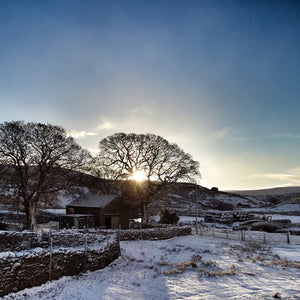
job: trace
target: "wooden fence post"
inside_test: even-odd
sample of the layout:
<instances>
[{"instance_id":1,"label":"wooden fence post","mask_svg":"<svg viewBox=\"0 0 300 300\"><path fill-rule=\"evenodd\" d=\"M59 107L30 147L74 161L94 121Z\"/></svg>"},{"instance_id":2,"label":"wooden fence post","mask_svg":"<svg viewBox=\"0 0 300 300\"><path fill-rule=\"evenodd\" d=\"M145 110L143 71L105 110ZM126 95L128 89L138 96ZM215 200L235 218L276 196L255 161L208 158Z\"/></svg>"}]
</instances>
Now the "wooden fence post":
<instances>
[{"instance_id":1,"label":"wooden fence post","mask_svg":"<svg viewBox=\"0 0 300 300\"><path fill-rule=\"evenodd\" d=\"M118 243L120 243L121 227L121 224L119 224L118 237Z\"/></svg>"},{"instance_id":2,"label":"wooden fence post","mask_svg":"<svg viewBox=\"0 0 300 300\"><path fill-rule=\"evenodd\" d=\"M49 267L49 281L51 281L52 277L52 261L53 245L53 240L51 236L50 238L50 254L49 258L50 256Z\"/></svg>"},{"instance_id":3,"label":"wooden fence post","mask_svg":"<svg viewBox=\"0 0 300 300\"><path fill-rule=\"evenodd\" d=\"M84 253L86 257L87 255L87 248L88 250L87 243L88 245L87 240L87 232L85 235L85 252Z\"/></svg>"},{"instance_id":4,"label":"wooden fence post","mask_svg":"<svg viewBox=\"0 0 300 300\"><path fill-rule=\"evenodd\" d=\"M290 232L288 230L287 235L287 243L290 244Z\"/></svg>"},{"instance_id":5,"label":"wooden fence post","mask_svg":"<svg viewBox=\"0 0 300 300\"><path fill-rule=\"evenodd\" d=\"M83 262L83 266L82 267L83 271L86 271L87 259L88 244L87 239L87 233L85 233L84 248Z\"/></svg>"}]
</instances>

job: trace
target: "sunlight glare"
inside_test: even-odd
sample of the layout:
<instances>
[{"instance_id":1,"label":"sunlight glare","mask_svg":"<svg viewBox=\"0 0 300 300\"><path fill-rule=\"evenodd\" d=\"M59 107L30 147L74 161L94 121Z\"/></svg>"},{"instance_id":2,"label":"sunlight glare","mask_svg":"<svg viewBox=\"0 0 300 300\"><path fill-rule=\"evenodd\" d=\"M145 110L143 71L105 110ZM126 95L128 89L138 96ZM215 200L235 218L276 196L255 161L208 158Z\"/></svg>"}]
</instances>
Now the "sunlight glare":
<instances>
[{"instance_id":1,"label":"sunlight glare","mask_svg":"<svg viewBox=\"0 0 300 300\"><path fill-rule=\"evenodd\" d=\"M143 171L139 170L137 170L137 172L136 170L132 176L134 180L138 181L142 181L146 180L146 177Z\"/></svg>"}]
</instances>

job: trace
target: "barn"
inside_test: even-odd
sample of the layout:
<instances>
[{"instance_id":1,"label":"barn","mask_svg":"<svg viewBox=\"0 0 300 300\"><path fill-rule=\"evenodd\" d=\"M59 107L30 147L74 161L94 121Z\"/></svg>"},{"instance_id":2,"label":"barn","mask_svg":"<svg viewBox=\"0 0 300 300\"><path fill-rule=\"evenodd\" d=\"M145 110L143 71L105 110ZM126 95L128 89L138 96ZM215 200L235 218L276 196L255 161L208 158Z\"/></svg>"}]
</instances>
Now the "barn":
<instances>
[{"instance_id":1,"label":"barn","mask_svg":"<svg viewBox=\"0 0 300 300\"><path fill-rule=\"evenodd\" d=\"M125 229L129 228L129 217L130 207L123 200L121 196L116 195L94 194L88 194L90 195L85 195L73 201L66 206L66 214L72 216L76 217L76 215L85 216L94 216L94 226L109 229L115 229L120 228Z\"/></svg>"}]
</instances>

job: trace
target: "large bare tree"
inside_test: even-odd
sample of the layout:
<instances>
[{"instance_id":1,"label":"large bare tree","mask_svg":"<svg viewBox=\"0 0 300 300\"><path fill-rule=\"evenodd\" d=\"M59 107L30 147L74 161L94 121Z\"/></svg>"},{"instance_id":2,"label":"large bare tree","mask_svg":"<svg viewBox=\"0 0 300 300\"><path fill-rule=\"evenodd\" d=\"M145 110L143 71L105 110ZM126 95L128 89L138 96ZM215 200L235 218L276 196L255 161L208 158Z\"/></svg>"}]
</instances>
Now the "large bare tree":
<instances>
[{"instance_id":1,"label":"large bare tree","mask_svg":"<svg viewBox=\"0 0 300 300\"><path fill-rule=\"evenodd\" d=\"M142 208L142 218L143 222L148 222L148 205L159 188L170 183L194 181L200 177L199 168L199 163L193 159L191 155L185 152L177 145L169 142L160 136L152 134L117 133L102 140L99 145L100 151L98 156L100 164L105 168L111 169L116 179L123 180L129 180L140 179L132 190L132 183L130 192L139 198Z\"/></svg>"},{"instance_id":2,"label":"large bare tree","mask_svg":"<svg viewBox=\"0 0 300 300\"><path fill-rule=\"evenodd\" d=\"M26 225L28 229L32 229L36 223L36 214L38 203L45 200L55 193L64 188L70 183L69 178L74 179L74 171L80 171L85 167L89 158L89 153L76 144L72 137L67 136L65 129L59 126L47 124L19 121L13 121L0 124L0 164L5 170L6 179L10 190L15 194L15 198L23 207L26 214Z\"/></svg>"}]
</instances>

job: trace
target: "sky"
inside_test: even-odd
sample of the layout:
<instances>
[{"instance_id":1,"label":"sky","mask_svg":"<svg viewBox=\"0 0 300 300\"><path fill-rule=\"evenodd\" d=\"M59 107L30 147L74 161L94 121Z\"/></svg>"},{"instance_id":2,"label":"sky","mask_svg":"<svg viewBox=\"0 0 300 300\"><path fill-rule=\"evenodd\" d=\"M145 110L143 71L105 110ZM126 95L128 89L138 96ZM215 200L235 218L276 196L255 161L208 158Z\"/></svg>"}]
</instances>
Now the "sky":
<instances>
[{"instance_id":1,"label":"sky","mask_svg":"<svg viewBox=\"0 0 300 300\"><path fill-rule=\"evenodd\" d=\"M255 189L279 186L300 186L300 1L213 1L191 0L153 1L149 0L107 1L77 0L65 1L0 0L0 122L15 120L35 121L63 126L81 146L96 154L100 140L116 132L152 133L159 135L178 145L200 163L202 177L200 184L209 188L215 186L222 190L243 189Z\"/></svg>"}]
</instances>

